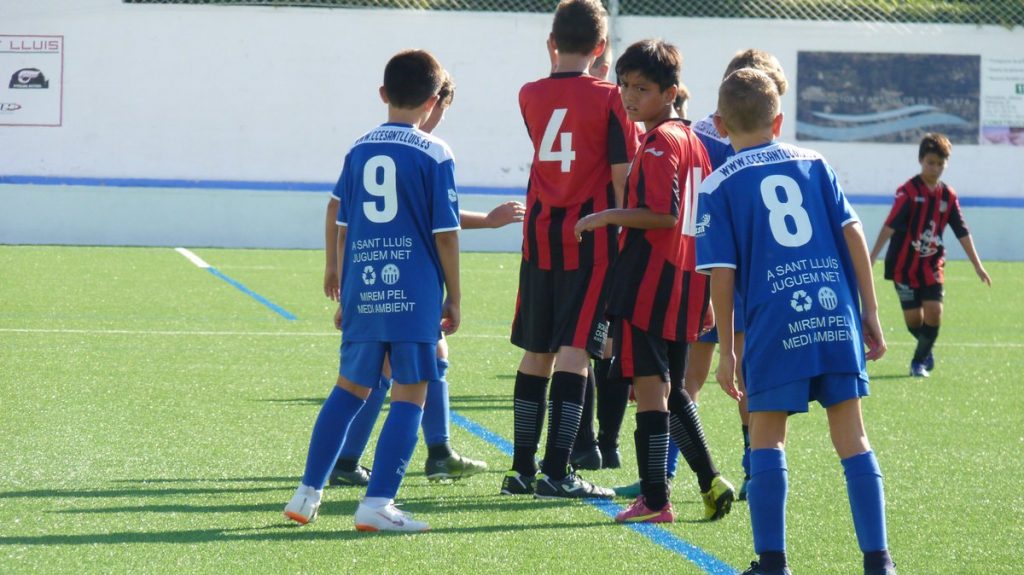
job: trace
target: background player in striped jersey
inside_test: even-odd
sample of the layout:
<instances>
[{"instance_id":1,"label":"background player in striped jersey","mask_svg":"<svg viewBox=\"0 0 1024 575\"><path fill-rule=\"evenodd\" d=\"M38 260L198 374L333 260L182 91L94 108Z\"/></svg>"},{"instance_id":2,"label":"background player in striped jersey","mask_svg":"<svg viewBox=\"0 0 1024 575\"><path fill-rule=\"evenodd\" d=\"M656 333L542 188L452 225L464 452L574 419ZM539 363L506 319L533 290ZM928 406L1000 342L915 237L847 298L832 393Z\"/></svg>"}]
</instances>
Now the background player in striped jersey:
<instances>
[{"instance_id":1,"label":"background player in striped jersey","mask_svg":"<svg viewBox=\"0 0 1024 575\"><path fill-rule=\"evenodd\" d=\"M943 307L943 273L945 248L941 237L948 224L965 251L981 281L991 286L991 279L983 266L963 217L955 190L940 180L951 153L952 145L944 135L929 133L922 138L919 147L920 173L899 187L892 207L871 251L871 263L891 238L885 260L884 278L893 281L902 307L907 328L918 342L910 364L910 376L927 378L934 367L933 346L938 335Z\"/></svg>"},{"instance_id":2,"label":"background player in striped jersey","mask_svg":"<svg viewBox=\"0 0 1024 575\"><path fill-rule=\"evenodd\" d=\"M826 408L831 438L844 470L855 532L863 554L865 575L896 575L887 544L882 476L865 431L860 400L869 391L865 360L881 358L886 348L879 320L869 255L859 220L839 187L835 173L819 153L774 141L781 129L780 99L774 80L759 70L743 69L732 73L720 86L716 124L720 133L729 137L736 154L706 179L700 189L697 241L697 269L711 274L712 301L717 319L724 325L732 324L735 293L743 295L747 332L744 363L751 421L751 477L748 498L755 551L760 557L744 575L788 575L785 538L788 480L785 447L789 414L805 412L813 399ZM738 400L742 394L735 386L735 355L732 331L720 331L720 358L716 379L728 395Z\"/></svg>"},{"instance_id":3,"label":"background player in striped jersey","mask_svg":"<svg viewBox=\"0 0 1024 575\"><path fill-rule=\"evenodd\" d=\"M423 436L428 449L424 472L429 480L458 479L474 475L487 469L486 463L459 455L450 445L450 416L448 386L446 375L448 367L448 345L442 333L437 349L438 377L429 381L422 422ZM348 430L337 461L330 475L330 484L365 486L369 480L369 469L358 464L367 445L391 384L390 366L386 363L379 385L374 388ZM339 298L339 283L336 252L336 240L338 229L336 218L340 198L332 194L327 209L325 243L327 255L324 278L324 294L336 302ZM460 209L460 223L463 229L497 228L522 220L525 209L518 201L510 201L497 206L487 214ZM430 116L419 126L423 132L430 133L440 124L454 99L455 85L450 75L445 71L445 79L438 93L438 102Z\"/></svg>"},{"instance_id":4,"label":"background player in striped jersey","mask_svg":"<svg viewBox=\"0 0 1024 575\"><path fill-rule=\"evenodd\" d=\"M407 50L391 58L385 68L381 99L388 107L388 121L358 139L347 154L337 186L338 214L337 256L339 260L341 301L334 322L342 330L339 375L314 424L302 481L283 512L288 518L304 525L316 517L327 479L351 422L380 378L385 356L389 354L394 380L391 408L382 429L367 490L355 513L355 528L362 531L426 531L429 526L406 515L393 504L415 446L429 380L438 378L436 352L440 332L455 333L460 323L461 294L459 282L458 205L452 152L444 142L417 129L433 112L444 77L444 70L430 53L420 50Z\"/></svg>"},{"instance_id":5,"label":"background player in striped jersey","mask_svg":"<svg viewBox=\"0 0 1024 575\"><path fill-rule=\"evenodd\" d=\"M603 316L603 282L615 250L616 230L607 226L578 243L572 229L579 218L613 205L623 186L628 162L637 147L637 128L626 116L614 85L585 74L606 45L607 14L598 0L563 0L556 10L550 38L557 50L557 68L549 77L524 85L519 94L520 109L535 151L529 177L519 285L511 342L524 350L514 387L514 450L512 468L503 479L501 494L533 494L537 497L612 497L614 492L589 484L567 468L582 415L589 360L601 356L608 328ZM549 377L551 382L549 427L541 477L537 477L535 457L543 425Z\"/></svg>"},{"instance_id":6,"label":"background player in striped jersey","mask_svg":"<svg viewBox=\"0 0 1024 575\"><path fill-rule=\"evenodd\" d=\"M698 477L708 519L717 519L728 513L734 496L732 486L715 470L696 411L682 385L687 343L695 340L707 310L704 276L694 274L694 215L697 185L710 168L703 146L673 109L680 82L682 58L676 46L657 40L644 40L631 45L615 64L623 104L631 120L644 123L646 131L630 167L623 208L610 208L581 218L574 229L578 235L612 225L621 226L620 251L609 278L607 315L613 319L614 359L612 371L633 386L637 402L635 440L641 492L632 505L615 517L620 522L672 522L675 516L669 501L666 466L670 432Z\"/></svg>"}]
</instances>

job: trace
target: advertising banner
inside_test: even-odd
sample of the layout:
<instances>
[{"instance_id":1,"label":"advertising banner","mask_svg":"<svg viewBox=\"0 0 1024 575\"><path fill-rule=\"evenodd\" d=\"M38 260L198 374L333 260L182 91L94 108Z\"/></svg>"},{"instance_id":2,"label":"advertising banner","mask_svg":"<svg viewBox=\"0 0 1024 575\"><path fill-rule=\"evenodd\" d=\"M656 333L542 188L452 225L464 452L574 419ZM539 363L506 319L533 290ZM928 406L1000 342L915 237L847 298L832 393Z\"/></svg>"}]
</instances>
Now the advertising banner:
<instances>
[{"instance_id":1,"label":"advertising banner","mask_svg":"<svg viewBox=\"0 0 1024 575\"><path fill-rule=\"evenodd\" d=\"M954 144L978 144L980 120L980 56L964 55L817 52L800 51L798 55L797 98L797 140L857 142L917 143L924 133L935 131L945 133Z\"/></svg>"},{"instance_id":2,"label":"advertising banner","mask_svg":"<svg viewBox=\"0 0 1024 575\"><path fill-rule=\"evenodd\" d=\"M1024 146L1024 56L1014 58L988 58L984 60L982 82L983 88L981 138L981 143L988 145L1003 145Z\"/></svg>"},{"instance_id":3,"label":"advertising banner","mask_svg":"<svg viewBox=\"0 0 1024 575\"><path fill-rule=\"evenodd\" d=\"M63 36L17 35L0 35L0 126L33 126L58 127L62 125Z\"/></svg>"}]
</instances>

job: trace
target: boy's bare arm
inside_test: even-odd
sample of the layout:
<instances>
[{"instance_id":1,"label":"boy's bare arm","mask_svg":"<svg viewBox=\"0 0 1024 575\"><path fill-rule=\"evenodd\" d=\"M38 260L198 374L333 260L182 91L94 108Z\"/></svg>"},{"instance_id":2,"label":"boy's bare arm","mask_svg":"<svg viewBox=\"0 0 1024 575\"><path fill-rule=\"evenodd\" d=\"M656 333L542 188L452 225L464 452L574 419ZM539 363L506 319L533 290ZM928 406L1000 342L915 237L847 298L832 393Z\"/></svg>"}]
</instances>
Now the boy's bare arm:
<instances>
[{"instance_id":1,"label":"boy's bare arm","mask_svg":"<svg viewBox=\"0 0 1024 575\"><path fill-rule=\"evenodd\" d=\"M620 208L624 206L624 198L626 183L628 175L629 163L623 163L619 164L611 164L612 183L615 195L615 208Z\"/></svg>"},{"instance_id":2,"label":"boy's bare arm","mask_svg":"<svg viewBox=\"0 0 1024 575\"><path fill-rule=\"evenodd\" d=\"M715 318L720 326L733 326L735 277L735 269L722 267L712 269L710 282L711 290L711 301ZM716 379L725 393L738 401L742 396L735 383L735 368L736 358L735 353L734 334L732 329L718 329L719 343L719 364L716 373Z\"/></svg>"},{"instance_id":3,"label":"boy's bare arm","mask_svg":"<svg viewBox=\"0 0 1024 575\"><path fill-rule=\"evenodd\" d=\"M876 259L881 250L893 235L895 231L893 228L883 225L879 232L878 236L870 254L869 262L873 266Z\"/></svg>"},{"instance_id":4,"label":"boy's bare arm","mask_svg":"<svg viewBox=\"0 0 1024 575\"><path fill-rule=\"evenodd\" d=\"M579 220L574 229L577 239L581 239L583 232L592 230L609 225L618 225L624 227L643 229L670 228L674 227L678 221L676 216L669 214L655 212L647 208L632 208L626 209L614 208L590 214Z\"/></svg>"},{"instance_id":5,"label":"boy's bare arm","mask_svg":"<svg viewBox=\"0 0 1024 575\"><path fill-rule=\"evenodd\" d=\"M958 239L973 265L976 273L981 280L989 286L991 286L991 278L985 269L975 248L971 235L968 234Z\"/></svg>"},{"instance_id":6,"label":"boy's bare arm","mask_svg":"<svg viewBox=\"0 0 1024 575\"><path fill-rule=\"evenodd\" d=\"M879 319L877 302L874 286L872 267L872 261L868 254L866 242L861 224L855 221L848 224L843 228L844 237L851 257L857 281L861 304L862 324L864 342L868 349L866 353L866 359L871 360L881 359L887 349Z\"/></svg>"},{"instance_id":7,"label":"boy's bare arm","mask_svg":"<svg viewBox=\"0 0 1024 575\"><path fill-rule=\"evenodd\" d=\"M463 229L470 229L499 228L512 223L523 221L525 214L525 206L517 201L509 201L497 206L487 213L475 212L460 209L460 224Z\"/></svg>"},{"instance_id":8,"label":"boy's bare arm","mask_svg":"<svg viewBox=\"0 0 1024 575\"><path fill-rule=\"evenodd\" d=\"M334 301L339 301L340 293L340 274L338 266L337 247L338 226L336 222L339 205L339 200L332 196L327 205L325 220L325 268L323 284L323 289L325 296Z\"/></svg>"},{"instance_id":9,"label":"boy's bare arm","mask_svg":"<svg viewBox=\"0 0 1024 575\"><path fill-rule=\"evenodd\" d=\"M446 291L442 312L442 331L447 335L455 333L459 328L461 321L461 298L459 260L459 242L457 230L433 234L438 251L443 271Z\"/></svg>"}]
</instances>

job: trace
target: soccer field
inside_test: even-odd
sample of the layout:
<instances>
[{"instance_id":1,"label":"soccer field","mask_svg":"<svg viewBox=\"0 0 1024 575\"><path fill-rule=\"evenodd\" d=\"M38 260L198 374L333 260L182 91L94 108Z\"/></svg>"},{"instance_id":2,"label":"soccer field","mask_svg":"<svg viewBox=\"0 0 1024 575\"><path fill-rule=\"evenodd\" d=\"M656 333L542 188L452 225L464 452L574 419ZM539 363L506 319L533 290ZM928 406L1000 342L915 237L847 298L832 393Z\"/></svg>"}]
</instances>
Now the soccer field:
<instances>
[{"instance_id":1,"label":"soccer field","mask_svg":"<svg viewBox=\"0 0 1024 575\"><path fill-rule=\"evenodd\" d=\"M303 470L312 421L336 376L339 336L331 324L333 305L321 294L323 252L202 249L193 250L217 271L209 273L170 248L0 247L0 573L393 573L415 574L540 573L738 573L754 558L747 506L740 501L722 522L704 523L695 479L682 464L671 495L680 520L664 527L625 528L608 517L625 499L602 505L497 496L512 435L511 393L520 352L508 342L518 267L518 254L463 254L463 328L450 339L453 443L458 452L489 462L489 472L458 483L429 484L422 472L426 451L421 443L398 497L405 508L434 528L417 536L354 532L352 518L361 489L328 488L318 522L299 528L281 516ZM872 395L863 402L869 435L885 475L890 547L902 575L1019 573L1024 539L1024 406L1020 386L1024 381L1024 263L988 263L994 287L981 285L966 261L947 264L946 311L931 379L906 378L912 346L890 283L877 282L890 352L870 367ZM862 573L840 465L831 447L823 409L814 406L809 414L792 417L788 446L789 474L788 542L793 572L806 575L834 575ZM740 430L735 408L711 380L701 397L700 411L715 459L726 477L740 482ZM583 473L586 478L604 486L628 484L635 478L631 409L623 428L623 469Z\"/></svg>"}]
</instances>

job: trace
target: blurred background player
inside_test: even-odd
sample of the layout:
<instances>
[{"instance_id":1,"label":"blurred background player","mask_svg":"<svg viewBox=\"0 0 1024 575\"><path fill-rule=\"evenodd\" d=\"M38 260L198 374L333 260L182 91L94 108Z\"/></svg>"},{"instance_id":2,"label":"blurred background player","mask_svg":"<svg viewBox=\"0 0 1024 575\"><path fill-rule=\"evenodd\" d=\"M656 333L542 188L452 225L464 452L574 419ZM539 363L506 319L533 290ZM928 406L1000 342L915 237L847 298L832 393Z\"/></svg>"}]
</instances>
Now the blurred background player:
<instances>
[{"instance_id":1,"label":"blurred background player","mask_svg":"<svg viewBox=\"0 0 1024 575\"><path fill-rule=\"evenodd\" d=\"M991 287L991 279L982 264L961 211L956 192L940 179L951 155L952 144L945 135L929 133L922 138L919 147L920 173L899 187L892 207L871 251L872 264L886 243L892 238L885 259L884 278L893 281L903 311L905 324L917 343L910 365L910 375L914 377L928 377L935 364L932 349L938 336L943 309L945 248L941 237L947 225L951 227L981 280Z\"/></svg>"},{"instance_id":2,"label":"blurred background player","mask_svg":"<svg viewBox=\"0 0 1024 575\"><path fill-rule=\"evenodd\" d=\"M705 505L705 519L719 519L729 511L734 495L732 486L716 471L696 412L682 385L687 343L696 339L707 309L703 276L693 275L694 259L693 222L698 182L710 169L703 147L674 110L683 58L675 46L656 40L644 40L631 45L615 63L621 98L630 120L645 124L643 141L630 167L623 208L612 208L583 217L576 226L577 235L612 224L621 226L620 250L610 275L607 314L613 318L614 356L612 372L633 385L637 403L635 441L641 492L631 506L616 516L616 522L670 522L674 520L666 474L669 435L687 448L688 459L697 475Z\"/></svg>"},{"instance_id":3,"label":"blurred background player","mask_svg":"<svg viewBox=\"0 0 1024 575\"><path fill-rule=\"evenodd\" d=\"M606 11L598 0L564 0L557 6L549 42L557 52L557 65L550 77L528 83L520 90L520 108L535 150L529 178L518 296L510 341L525 351L517 372L514 393L514 450L512 468L503 479L501 494L533 494L540 498L613 497L613 491L589 484L567 467L582 415L590 357L601 357L607 333L602 285L616 247L615 229L602 228L578 243L572 227L580 217L613 206L622 189L629 160L637 146L637 128L626 116L614 85L585 74L606 46ZM537 477L536 452L543 427L549 377L551 381L548 432L541 477Z\"/></svg>"},{"instance_id":4,"label":"blurred background player","mask_svg":"<svg viewBox=\"0 0 1024 575\"><path fill-rule=\"evenodd\" d=\"M859 399L869 393L865 361L879 359L887 350L879 320L869 255L860 222L838 184L835 172L818 153L774 141L781 129L780 99L775 81L761 70L741 69L728 76L720 87L716 123L719 133L729 137L737 155L706 179L699 192L698 270L711 274L712 303L721 326L732 324L736 292L744 296L747 334L744 364L751 422L751 477L748 496L755 551L759 556L744 575L789 575L785 543L788 479L785 446L789 414L807 412L809 401L818 401L827 411L831 439L843 466L856 535L863 554L865 575L896 575L887 544L882 474L868 441ZM732 330L720 331L720 356L716 379L728 395L738 400L742 394L735 385L736 360ZM830 273L803 273L809 261ZM790 288L784 280L798 276L804 283Z\"/></svg>"},{"instance_id":5,"label":"blurred background player","mask_svg":"<svg viewBox=\"0 0 1024 575\"><path fill-rule=\"evenodd\" d=\"M475 475L487 469L487 463L465 457L454 451L450 444L450 412L448 387L446 376L449 363L447 343L442 333L437 350L438 378L429 381L422 422L423 436L428 449L425 471L428 480L458 479ZM366 486L369 480L370 470L358 463L368 443L379 414L390 388L390 367L386 365L379 385L373 389L364 406L351 424L329 480L331 485L349 485ZM462 229L498 228L522 220L526 208L518 201L510 201L497 206L487 214L460 209L460 221ZM325 225L325 243L327 255L324 278L324 293L331 299L337 302L339 289L336 252L337 225L336 220L339 198L332 193L327 209ZM438 95L438 102L431 114L420 126L421 131L430 133L441 123L454 98L455 85L449 73L445 72L445 78Z\"/></svg>"},{"instance_id":6,"label":"blurred background player","mask_svg":"<svg viewBox=\"0 0 1024 575\"><path fill-rule=\"evenodd\" d=\"M412 519L393 504L415 446L429 380L438 379L436 355L440 332L455 333L460 323L459 248L458 241L459 218L452 152L444 142L417 129L433 112L446 73L430 52L409 49L394 56L385 67L381 98L388 107L388 121L357 140L347 154L335 195L339 198L337 252L341 274L340 301L334 324L342 330L339 376L313 426L302 483L284 509L285 516L303 525L315 519L322 499L322 492L351 422L380 378L386 353L389 357L394 379L391 407L380 434L366 494L355 512L355 527L361 531L428 531L428 524ZM390 291L402 291L402 298L380 301L385 282ZM384 245L403 246L402 250L383 249ZM360 305L370 299L375 305Z\"/></svg>"}]
</instances>

